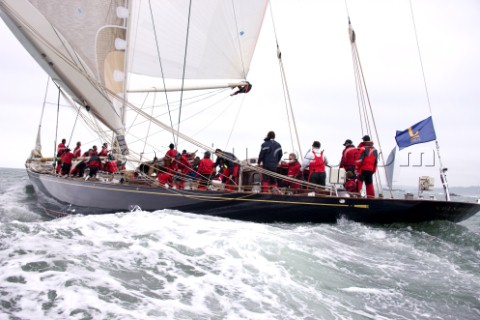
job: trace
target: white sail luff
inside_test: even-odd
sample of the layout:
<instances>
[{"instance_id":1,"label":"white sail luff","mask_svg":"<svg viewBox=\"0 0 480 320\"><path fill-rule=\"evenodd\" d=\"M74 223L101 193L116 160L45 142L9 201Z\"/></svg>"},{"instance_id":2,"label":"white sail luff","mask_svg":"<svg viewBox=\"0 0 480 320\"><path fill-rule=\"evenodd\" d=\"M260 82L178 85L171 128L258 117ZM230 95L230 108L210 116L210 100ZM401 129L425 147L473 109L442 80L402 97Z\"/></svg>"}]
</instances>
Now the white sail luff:
<instances>
[{"instance_id":1,"label":"white sail luff","mask_svg":"<svg viewBox=\"0 0 480 320\"><path fill-rule=\"evenodd\" d=\"M79 104L89 106L92 113L108 127L118 133L123 133L124 127L120 114L114 109L107 93L97 79L95 73L76 52L66 39L49 22L28 0L1 0L0 4L4 19L11 30L33 57L52 78L55 82L65 89Z\"/></svg>"}]
</instances>

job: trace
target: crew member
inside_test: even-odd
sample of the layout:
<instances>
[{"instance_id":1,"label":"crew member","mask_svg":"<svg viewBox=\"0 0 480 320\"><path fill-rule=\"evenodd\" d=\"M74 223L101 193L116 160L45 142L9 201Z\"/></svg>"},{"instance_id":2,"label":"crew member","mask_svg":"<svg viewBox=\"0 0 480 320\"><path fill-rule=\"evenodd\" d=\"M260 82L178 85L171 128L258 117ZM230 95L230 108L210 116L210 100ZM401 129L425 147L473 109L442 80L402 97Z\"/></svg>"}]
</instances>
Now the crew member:
<instances>
[{"instance_id":1,"label":"crew member","mask_svg":"<svg viewBox=\"0 0 480 320\"><path fill-rule=\"evenodd\" d=\"M90 178L96 176L97 172L102 168L101 161L98 155L96 146L93 146L93 148L89 155L90 157L87 163L89 170L89 176Z\"/></svg>"},{"instance_id":2,"label":"crew member","mask_svg":"<svg viewBox=\"0 0 480 320\"><path fill-rule=\"evenodd\" d=\"M304 158L301 168L302 173L308 166L309 168L309 176L308 181L312 183L324 186L326 185L326 173L325 168L328 164L326 157L324 157L323 153L320 149L321 145L319 141L314 141L312 145L312 150L307 152Z\"/></svg>"},{"instance_id":3,"label":"crew member","mask_svg":"<svg viewBox=\"0 0 480 320\"><path fill-rule=\"evenodd\" d=\"M107 157L107 160L105 164L104 169L105 171L111 173L115 173L119 172L117 164L113 155L111 154L110 153Z\"/></svg>"},{"instance_id":4,"label":"crew member","mask_svg":"<svg viewBox=\"0 0 480 320\"><path fill-rule=\"evenodd\" d=\"M281 146L275 139L275 135L274 131L269 131L261 146L261 150L258 159L258 165L263 165L263 169L276 173L278 165L283 155L283 152ZM262 174L262 192L268 192L269 188L278 187L277 180L273 175L267 174Z\"/></svg>"},{"instance_id":5,"label":"crew member","mask_svg":"<svg viewBox=\"0 0 480 320\"><path fill-rule=\"evenodd\" d=\"M373 182L373 174L376 172L378 160L378 151L374 147L369 135L365 135L362 139L363 141L363 145L364 151L360 154L360 158L357 162L358 172L359 174L357 184L357 189L360 193L365 182L367 197L375 198L375 192Z\"/></svg>"},{"instance_id":6,"label":"crew member","mask_svg":"<svg viewBox=\"0 0 480 320\"><path fill-rule=\"evenodd\" d=\"M79 140L76 144L76 148L75 146L73 153L73 156L75 159L81 156L81 143Z\"/></svg>"},{"instance_id":7,"label":"crew member","mask_svg":"<svg viewBox=\"0 0 480 320\"><path fill-rule=\"evenodd\" d=\"M62 139L60 144L58 144L57 149L57 154L56 156L57 160L56 173L58 174L61 172L62 164L61 158L67 147L66 144L66 138Z\"/></svg>"},{"instance_id":8,"label":"crew member","mask_svg":"<svg viewBox=\"0 0 480 320\"><path fill-rule=\"evenodd\" d=\"M351 192L357 192L357 184L355 180L355 175L353 172L349 171L347 171L346 174L346 180L344 184L343 185L346 191Z\"/></svg>"},{"instance_id":9,"label":"crew member","mask_svg":"<svg viewBox=\"0 0 480 320\"><path fill-rule=\"evenodd\" d=\"M297 159L296 154L294 153L290 153L289 156L289 161L287 162L283 162L282 161L281 166L288 169L287 174L288 177L296 178L296 179L300 178L300 174L301 172L300 170L301 166ZM296 189L300 187L301 186L297 183L292 182L288 181L285 181L285 186Z\"/></svg>"},{"instance_id":10,"label":"crew member","mask_svg":"<svg viewBox=\"0 0 480 320\"><path fill-rule=\"evenodd\" d=\"M220 166L220 170L222 175L223 175L222 180L223 183L226 183L226 189L232 190L234 185L238 185L238 177L239 165L236 163L238 160L234 154L224 151L220 149L215 149L215 153L217 157L215 164L214 162L214 167Z\"/></svg>"},{"instance_id":11,"label":"crew member","mask_svg":"<svg viewBox=\"0 0 480 320\"><path fill-rule=\"evenodd\" d=\"M200 182L199 189L202 190L206 189L207 186L210 180L215 168L213 161L210 159L211 155L210 151L206 151L202 160L201 158L197 171L200 178Z\"/></svg>"},{"instance_id":12,"label":"crew member","mask_svg":"<svg viewBox=\"0 0 480 320\"><path fill-rule=\"evenodd\" d=\"M107 157L109 153L108 148L108 143L104 143L102 146L102 148L99 154L99 156L103 157Z\"/></svg>"},{"instance_id":13,"label":"crew member","mask_svg":"<svg viewBox=\"0 0 480 320\"><path fill-rule=\"evenodd\" d=\"M71 168L72 164L73 154L69 148L67 148L69 147L65 148L63 153L61 157L62 166L61 170L61 174L63 175L67 175L67 177L70 173Z\"/></svg>"},{"instance_id":14,"label":"crew member","mask_svg":"<svg viewBox=\"0 0 480 320\"><path fill-rule=\"evenodd\" d=\"M356 161L357 159L355 158L356 154L356 149L354 145L353 144L352 140L348 139L347 139L344 144L343 144L345 148L342 152L342 156L339 168L343 168L346 170L345 171L354 173L356 165Z\"/></svg>"},{"instance_id":15,"label":"crew member","mask_svg":"<svg viewBox=\"0 0 480 320\"><path fill-rule=\"evenodd\" d=\"M172 168L172 165L174 161L176 154L178 153L176 149L175 150L175 146L172 142L169 146L169 150L166 153L165 158L164 156L165 167L170 168Z\"/></svg>"}]
</instances>

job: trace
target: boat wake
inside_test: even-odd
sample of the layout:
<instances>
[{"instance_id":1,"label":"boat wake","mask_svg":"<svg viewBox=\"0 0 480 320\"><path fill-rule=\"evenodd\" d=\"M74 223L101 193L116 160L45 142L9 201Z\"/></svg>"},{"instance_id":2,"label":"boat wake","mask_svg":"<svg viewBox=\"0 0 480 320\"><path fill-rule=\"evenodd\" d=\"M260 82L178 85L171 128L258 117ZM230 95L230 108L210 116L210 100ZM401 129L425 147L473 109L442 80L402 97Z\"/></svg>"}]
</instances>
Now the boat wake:
<instances>
[{"instance_id":1,"label":"boat wake","mask_svg":"<svg viewBox=\"0 0 480 320\"><path fill-rule=\"evenodd\" d=\"M152 212L141 211L95 215L74 215L49 221L26 222L16 221L0 225L2 244L0 255L9 259L2 259L2 311L10 317L64 319L69 317L140 319L163 318L255 319L278 318L348 318L354 312L370 317L390 318L411 317L422 318L424 314L474 314L472 307L480 289L480 281L474 276L480 257L478 247L480 236L452 223L440 222L430 230L426 227L374 227L345 220L338 223L321 225L257 224L167 210ZM434 303L427 299L433 294ZM452 233L451 227L460 228Z\"/></svg>"}]
</instances>

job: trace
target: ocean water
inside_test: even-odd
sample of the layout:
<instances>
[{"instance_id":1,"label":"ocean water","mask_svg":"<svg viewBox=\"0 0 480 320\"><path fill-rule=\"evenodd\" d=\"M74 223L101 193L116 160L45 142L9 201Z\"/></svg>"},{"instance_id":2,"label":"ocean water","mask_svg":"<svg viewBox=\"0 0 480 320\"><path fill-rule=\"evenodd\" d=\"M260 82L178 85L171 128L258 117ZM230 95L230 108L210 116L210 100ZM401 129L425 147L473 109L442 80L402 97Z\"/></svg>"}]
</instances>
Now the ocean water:
<instances>
[{"instance_id":1,"label":"ocean water","mask_svg":"<svg viewBox=\"0 0 480 320\"><path fill-rule=\"evenodd\" d=\"M342 220L335 224L310 225L266 224L247 223L166 210L154 212L121 212L96 216L73 216L53 220L45 217L36 202L36 196L24 170L0 169L1 182L0 189L0 319L301 319L480 319L480 214L461 223L437 222L414 225L372 226Z\"/></svg>"}]
</instances>

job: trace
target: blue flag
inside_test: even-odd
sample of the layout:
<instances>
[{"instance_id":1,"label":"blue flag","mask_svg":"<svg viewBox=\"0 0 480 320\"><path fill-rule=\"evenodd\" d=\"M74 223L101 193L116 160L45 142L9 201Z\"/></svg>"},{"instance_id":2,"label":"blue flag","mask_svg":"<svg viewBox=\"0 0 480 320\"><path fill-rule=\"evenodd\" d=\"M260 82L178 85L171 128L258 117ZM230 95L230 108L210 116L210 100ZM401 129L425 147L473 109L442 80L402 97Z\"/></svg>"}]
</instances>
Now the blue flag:
<instances>
[{"instance_id":1,"label":"blue flag","mask_svg":"<svg viewBox=\"0 0 480 320\"><path fill-rule=\"evenodd\" d=\"M436 139L436 137L432 119L431 116L420 122L415 124L406 130L402 131L396 131L396 135L395 137L399 150L410 146L416 144L428 142Z\"/></svg>"}]
</instances>

